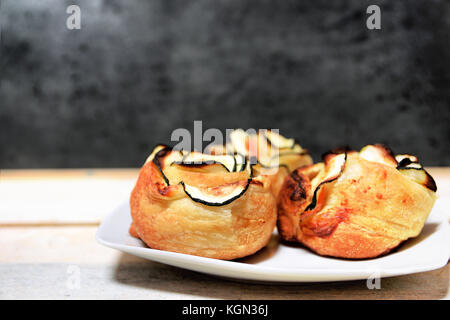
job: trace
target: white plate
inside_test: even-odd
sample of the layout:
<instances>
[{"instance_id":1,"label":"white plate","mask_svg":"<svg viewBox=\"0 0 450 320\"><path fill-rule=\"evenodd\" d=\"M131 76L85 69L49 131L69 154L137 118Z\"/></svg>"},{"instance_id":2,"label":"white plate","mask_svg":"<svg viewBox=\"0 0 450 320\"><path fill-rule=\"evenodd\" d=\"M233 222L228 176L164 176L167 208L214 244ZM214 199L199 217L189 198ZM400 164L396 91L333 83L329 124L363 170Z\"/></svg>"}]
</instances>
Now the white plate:
<instances>
[{"instance_id":1,"label":"white plate","mask_svg":"<svg viewBox=\"0 0 450 320\"><path fill-rule=\"evenodd\" d=\"M214 275L238 279L271 282L302 282L335 281L366 279L373 277L386 277L402 275L433 270L443 267L449 259L450 251L450 235L448 221L443 209L436 204L420 236L407 241L396 251L386 256L368 260L346 260L322 257L300 246L287 245L280 242L275 231L268 246L251 256L233 261L226 261L158 250L148 248L143 242L130 236L128 232L131 220L128 202L123 204L107 216L98 229L96 238L99 243L112 248L150 260L182 268Z\"/></svg>"}]
</instances>

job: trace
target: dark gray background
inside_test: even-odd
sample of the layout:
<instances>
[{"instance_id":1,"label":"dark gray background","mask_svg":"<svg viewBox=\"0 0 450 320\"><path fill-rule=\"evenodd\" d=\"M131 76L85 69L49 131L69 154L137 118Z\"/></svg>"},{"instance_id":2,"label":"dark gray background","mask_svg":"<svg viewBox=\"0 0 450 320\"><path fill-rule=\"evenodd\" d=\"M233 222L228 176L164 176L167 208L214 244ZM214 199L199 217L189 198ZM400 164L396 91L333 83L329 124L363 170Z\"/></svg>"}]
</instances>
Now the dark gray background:
<instances>
[{"instance_id":1,"label":"dark gray background","mask_svg":"<svg viewBox=\"0 0 450 320\"><path fill-rule=\"evenodd\" d=\"M203 0L115 1L111 0L61 1L2 0L0 10L1 36L0 135L0 168L55 167L117 167L140 166L155 143L168 141L173 130L180 127L193 128L193 120L203 120L203 128L280 128L282 134L295 137L319 159L321 153L333 147L348 144L356 148L368 143L381 142L389 144L395 151L415 153L428 165L450 165L449 141L450 137L450 42L449 1L348 1L297 1ZM378 4L382 11L382 30L372 31L366 29L366 9L369 4ZM82 29L73 31L66 29L66 6L78 3L82 12Z\"/></svg>"}]
</instances>

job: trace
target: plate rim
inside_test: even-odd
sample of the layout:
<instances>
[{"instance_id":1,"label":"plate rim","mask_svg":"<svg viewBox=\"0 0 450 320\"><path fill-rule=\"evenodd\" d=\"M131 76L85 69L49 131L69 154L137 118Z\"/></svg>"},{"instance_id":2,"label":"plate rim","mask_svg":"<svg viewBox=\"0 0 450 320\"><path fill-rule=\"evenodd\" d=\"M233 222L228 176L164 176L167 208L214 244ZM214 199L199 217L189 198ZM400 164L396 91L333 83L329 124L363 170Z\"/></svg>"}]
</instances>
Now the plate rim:
<instances>
[{"instance_id":1,"label":"plate rim","mask_svg":"<svg viewBox=\"0 0 450 320\"><path fill-rule=\"evenodd\" d=\"M107 240L102 237L102 233L106 227L107 223L113 220L114 216L120 214L129 205L128 202L123 202L108 214L102 221L96 232L95 238L97 242L104 246L134 255L152 261L169 265L180 268L211 275L235 279L255 281L291 283L296 282L329 282L367 279L374 275L374 272L378 272L377 277L384 278L417 273L435 270L445 266L450 258L450 247L447 251L447 255L442 254L440 260L436 259L435 263L421 266L389 268L384 270L381 268L367 268L347 269L338 268L326 270L314 268L288 269L250 264L237 261L229 261L155 249L112 242ZM445 233L450 243L450 227L445 218L437 220L439 233ZM189 265L184 266L182 262L188 262Z\"/></svg>"}]
</instances>

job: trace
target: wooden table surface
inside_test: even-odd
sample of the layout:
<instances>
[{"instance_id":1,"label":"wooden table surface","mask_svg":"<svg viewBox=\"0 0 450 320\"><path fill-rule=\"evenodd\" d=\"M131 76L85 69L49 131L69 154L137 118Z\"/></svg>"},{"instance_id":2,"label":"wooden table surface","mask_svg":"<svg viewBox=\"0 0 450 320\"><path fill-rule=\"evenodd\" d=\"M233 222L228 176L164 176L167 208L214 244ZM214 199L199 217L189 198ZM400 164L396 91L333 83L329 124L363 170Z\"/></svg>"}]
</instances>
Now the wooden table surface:
<instances>
[{"instance_id":1,"label":"wooden table surface","mask_svg":"<svg viewBox=\"0 0 450 320\"><path fill-rule=\"evenodd\" d=\"M450 269L449 264L438 270L404 276L381 279L381 289L368 290L365 281L353 281L326 283L311 283L284 285L272 284L246 283L223 279L152 262L101 246L95 240L95 233L102 218L116 206L127 199L139 171L135 169L81 169L77 170L0 170L0 299L243 299L449 299ZM429 168L429 172L436 178L440 197L438 201L450 213L450 168Z\"/></svg>"}]
</instances>

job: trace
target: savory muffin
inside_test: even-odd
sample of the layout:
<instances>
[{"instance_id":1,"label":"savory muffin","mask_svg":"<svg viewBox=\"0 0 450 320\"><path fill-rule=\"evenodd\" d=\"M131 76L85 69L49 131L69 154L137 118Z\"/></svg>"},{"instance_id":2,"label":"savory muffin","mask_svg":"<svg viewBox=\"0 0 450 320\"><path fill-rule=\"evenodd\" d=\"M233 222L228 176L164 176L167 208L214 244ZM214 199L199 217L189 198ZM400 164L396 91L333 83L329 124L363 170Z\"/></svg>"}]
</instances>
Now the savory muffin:
<instances>
[{"instance_id":1,"label":"savory muffin","mask_svg":"<svg viewBox=\"0 0 450 320\"><path fill-rule=\"evenodd\" d=\"M278 230L283 240L300 242L320 255L347 258L372 258L387 253L409 238L417 236L421 231L436 199L436 185L433 179L419 163L417 157L409 155L394 155L390 149L382 145L368 145L358 152L344 148L332 151L324 155L323 162L294 170L285 180L278 197Z\"/></svg>"},{"instance_id":2,"label":"savory muffin","mask_svg":"<svg viewBox=\"0 0 450 320\"><path fill-rule=\"evenodd\" d=\"M271 180L264 176L253 174L250 161L243 161L238 155L214 155L173 150L169 147L160 145L156 147L142 168L137 182L131 194L130 203L132 222L130 233L143 241L151 248L220 259L233 259L243 257L254 253L266 245L269 240L276 223L276 200L271 190Z\"/></svg>"}]
</instances>

